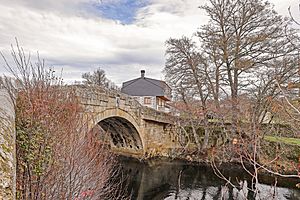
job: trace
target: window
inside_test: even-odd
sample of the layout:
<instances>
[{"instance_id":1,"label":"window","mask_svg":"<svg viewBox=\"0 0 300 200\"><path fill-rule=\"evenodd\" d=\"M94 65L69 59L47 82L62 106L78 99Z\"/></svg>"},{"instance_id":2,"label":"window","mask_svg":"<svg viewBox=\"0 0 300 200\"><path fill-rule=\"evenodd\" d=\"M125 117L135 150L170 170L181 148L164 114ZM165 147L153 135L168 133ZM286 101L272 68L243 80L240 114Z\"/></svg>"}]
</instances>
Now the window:
<instances>
[{"instance_id":1,"label":"window","mask_svg":"<svg viewBox=\"0 0 300 200\"><path fill-rule=\"evenodd\" d=\"M164 100L163 100L160 98L158 98L157 105L160 106L164 106Z\"/></svg>"},{"instance_id":2,"label":"window","mask_svg":"<svg viewBox=\"0 0 300 200\"><path fill-rule=\"evenodd\" d=\"M144 104L151 104L151 99L152 101L151 97L144 97Z\"/></svg>"}]
</instances>

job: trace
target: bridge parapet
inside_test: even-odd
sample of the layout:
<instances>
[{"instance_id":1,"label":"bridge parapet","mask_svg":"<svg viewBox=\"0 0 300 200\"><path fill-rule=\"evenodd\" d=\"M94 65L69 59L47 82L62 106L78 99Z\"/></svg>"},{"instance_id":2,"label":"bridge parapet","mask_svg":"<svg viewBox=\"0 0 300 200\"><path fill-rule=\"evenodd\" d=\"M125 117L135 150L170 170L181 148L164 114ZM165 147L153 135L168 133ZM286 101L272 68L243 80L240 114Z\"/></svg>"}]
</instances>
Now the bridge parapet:
<instances>
[{"instance_id":1,"label":"bridge parapet","mask_svg":"<svg viewBox=\"0 0 300 200\"><path fill-rule=\"evenodd\" d=\"M73 88L75 88L76 94L79 98L80 102L84 105L85 111L90 112L94 112L100 108L108 110L109 109L113 109L118 108L124 111L132 114L136 119L138 121L141 119L150 121L154 121L159 123L170 124L174 124L175 120L175 117L163 112L147 107L143 106L131 96L115 91L107 90L97 86L92 86L78 85Z\"/></svg>"},{"instance_id":2,"label":"bridge parapet","mask_svg":"<svg viewBox=\"0 0 300 200\"><path fill-rule=\"evenodd\" d=\"M170 115L170 114L155 110L151 108L146 107L142 107L142 118L145 120L154 121L167 124L174 124L174 123L176 119L175 117Z\"/></svg>"},{"instance_id":3,"label":"bridge parapet","mask_svg":"<svg viewBox=\"0 0 300 200\"><path fill-rule=\"evenodd\" d=\"M71 87L75 88L76 94L80 98L81 102L88 101L89 103L93 103L98 106L101 101L105 102L109 102L113 104L115 107L117 102L116 103L118 96L120 101L119 103L123 103L125 106L129 106L137 108L143 107L139 104L140 103L130 96L116 91L113 91L107 90L98 86L93 86L77 85Z\"/></svg>"},{"instance_id":4,"label":"bridge parapet","mask_svg":"<svg viewBox=\"0 0 300 200\"><path fill-rule=\"evenodd\" d=\"M83 112L89 115L89 118L93 116L95 120L99 120L99 116L105 117L105 112L109 112L111 116L112 115L119 116L122 112L128 114L134 119L136 123L140 125L141 121L141 112L142 106L135 99L130 96L121 93L116 91L110 91L102 88L98 86L93 86L77 85L72 87L75 91L77 97L78 97L79 101L83 106Z\"/></svg>"}]
</instances>

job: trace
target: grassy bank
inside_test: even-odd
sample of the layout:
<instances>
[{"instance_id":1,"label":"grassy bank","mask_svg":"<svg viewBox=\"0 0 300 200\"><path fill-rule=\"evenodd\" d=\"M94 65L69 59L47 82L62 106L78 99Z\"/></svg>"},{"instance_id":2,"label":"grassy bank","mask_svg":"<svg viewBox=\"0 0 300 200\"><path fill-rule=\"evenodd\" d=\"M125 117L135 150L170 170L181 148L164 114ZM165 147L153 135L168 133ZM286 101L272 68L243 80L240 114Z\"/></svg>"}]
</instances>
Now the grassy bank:
<instances>
[{"instance_id":1,"label":"grassy bank","mask_svg":"<svg viewBox=\"0 0 300 200\"><path fill-rule=\"evenodd\" d=\"M296 145L300 146L300 139L298 138L291 138L285 137L269 136L265 136L265 138L264 136L265 140L272 142L277 142L286 144L291 145Z\"/></svg>"}]
</instances>

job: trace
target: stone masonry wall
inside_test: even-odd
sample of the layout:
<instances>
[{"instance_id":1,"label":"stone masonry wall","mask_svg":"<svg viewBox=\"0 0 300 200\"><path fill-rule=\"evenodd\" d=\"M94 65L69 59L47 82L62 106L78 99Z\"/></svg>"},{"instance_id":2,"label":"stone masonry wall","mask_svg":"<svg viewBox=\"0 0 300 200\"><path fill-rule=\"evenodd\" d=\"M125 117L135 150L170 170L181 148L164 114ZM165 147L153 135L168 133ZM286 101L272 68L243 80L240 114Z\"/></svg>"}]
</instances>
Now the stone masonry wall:
<instances>
[{"instance_id":1,"label":"stone masonry wall","mask_svg":"<svg viewBox=\"0 0 300 200\"><path fill-rule=\"evenodd\" d=\"M154 156L167 156L169 153L176 145L172 128L174 125L175 118L166 113L161 112L151 108L143 106L137 102L134 98L127 95L111 91L107 91L98 87L75 86L76 94L84 109L83 114L90 123L89 126L94 127L96 123L105 118L117 116L126 119L136 127L143 144L143 152L137 151L135 148L134 152L129 150L128 148L121 153L131 156L144 156L146 153L149 157Z\"/></svg>"},{"instance_id":2,"label":"stone masonry wall","mask_svg":"<svg viewBox=\"0 0 300 200\"><path fill-rule=\"evenodd\" d=\"M15 195L16 173L16 166L15 145L15 114L13 105L10 100L9 96L5 90L0 88L0 199L10 200L11 199L15 199Z\"/></svg>"}]
</instances>

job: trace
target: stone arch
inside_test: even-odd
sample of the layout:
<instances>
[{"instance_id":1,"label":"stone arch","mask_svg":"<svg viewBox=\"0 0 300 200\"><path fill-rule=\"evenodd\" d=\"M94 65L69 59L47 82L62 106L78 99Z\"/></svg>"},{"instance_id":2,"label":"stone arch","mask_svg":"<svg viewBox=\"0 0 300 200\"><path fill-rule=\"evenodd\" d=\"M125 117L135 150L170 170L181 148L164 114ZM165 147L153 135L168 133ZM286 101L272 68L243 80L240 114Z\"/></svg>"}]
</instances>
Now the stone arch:
<instances>
[{"instance_id":1,"label":"stone arch","mask_svg":"<svg viewBox=\"0 0 300 200\"><path fill-rule=\"evenodd\" d=\"M97 114L94 118L95 122L106 132L107 132L110 137L112 145L117 148L124 148L130 150L139 151L144 150L144 144L142 135L142 131L140 129L139 124L135 118L131 115L125 111L120 109L109 109Z\"/></svg>"}]
</instances>

